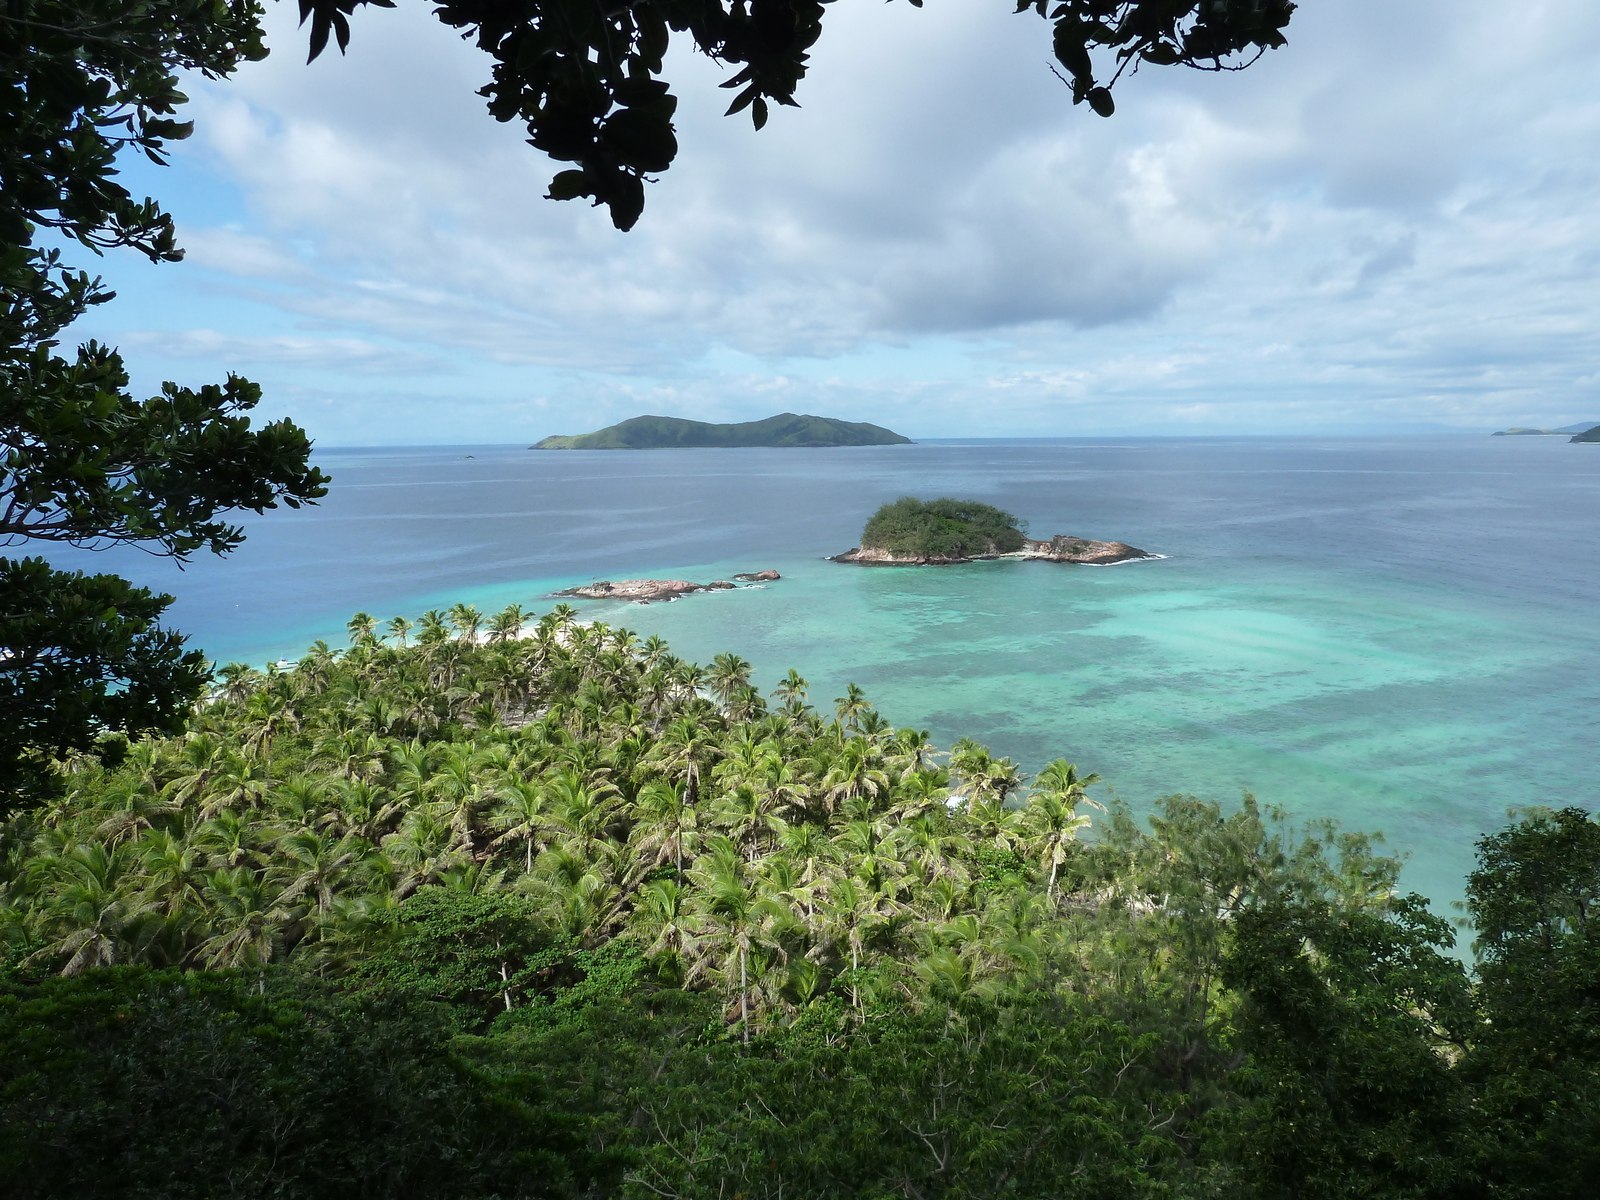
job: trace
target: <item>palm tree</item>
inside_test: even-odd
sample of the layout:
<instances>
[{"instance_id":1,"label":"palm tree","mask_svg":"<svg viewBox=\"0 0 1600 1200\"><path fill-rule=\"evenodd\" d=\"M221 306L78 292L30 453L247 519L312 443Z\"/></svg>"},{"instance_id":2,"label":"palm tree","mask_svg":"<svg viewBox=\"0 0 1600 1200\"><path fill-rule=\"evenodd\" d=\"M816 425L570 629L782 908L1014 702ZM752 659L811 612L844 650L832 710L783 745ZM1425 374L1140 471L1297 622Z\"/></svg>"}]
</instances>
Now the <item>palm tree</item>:
<instances>
[{"instance_id":1,"label":"palm tree","mask_svg":"<svg viewBox=\"0 0 1600 1200\"><path fill-rule=\"evenodd\" d=\"M858 733L871 744L877 745L886 740L888 735L893 732L892 725L875 710L869 708L858 717L856 726Z\"/></svg>"},{"instance_id":2,"label":"palm tree","mask_svg":"<svg viewBox=\"0 0 1600 1200\"><path fill-rule=\"evenodd\" d=\"M192 802L205 793L212 777L223 765L229 752L222 740L209 733L202 732L191 735L180 750L177 773L169 785L171 798L180 805Z\"/></svg>"},{"instance_id":3,"label":"palm tree","mask_svg":"<svg viewBox=\"0 0 1600 1200\"><path fill-rule=\"evenodd\" d=\"M153 831L140 840L135 849L139 856L143 877L143 900L166 918L177 918L199 907L205 878L205 853L199 846L167 831Z\"/></svg>"},{"instance_id":4,"label":"palm tree","mask_svg":"<svg viewBox=\"0 0 1600 1200\"><path fill-rule=\"evenodd\" d=\"M524 780L514 780L499 788L500 800L491 813L490 824L502 832L490 845L495 848L508 841L521 840L525 846L525 873L531 873L537 845L541 834L553 828L546 811L546 789L538 783Z\"/></svg>"},{"instance_id":5,"label":"palm tree","mask_svg":"<svg viewBox=\"0 0 1600 1200\"><path fill-rule=\"evenodd\" d=\"M666 779L653 779L639 789L631 814L635 822L631 842L639 861L655 866L671 859L675 868L681 875L685 850L692 850L692 840L698 824L696 810L686 801L683 789Z\"/></svg>"},{"instance_id":6,"label":"palm tree","mask_svg":"<svg viewBox=\"0 0 1600 1200\"><path fill-rule=\"evenodd\" d=\"M889 752L898 763L908 770L918 772L926 772L937 753L929 731L903 728L898 730L888 746Z\"/></svg>"},{"instance_id":7,"label":"palm tree","mask_svg":"<svg viewBox=\"0 0 1600 1200\"><path fill-rule=\"evenodd\" d=\"M438 881L445 871L461 863L462 857L457 848L451 825L436 814L425 809L416 809L407 814L398 830L382 839L383 854L398 868L395 889L396 897L403 899L422 885Z\"/></svg>"},{"instance_id":8,"label":"palm tree","mask_svg":"<svg viewBox=\"0 0 1600 1200\"><path fill-rule=\"evenodd\" d=\"M676 966L680 964L686 947L692 943L696 927L688 903L689 891L674 879L651 880L640 889L631 922L648 943L644 953L649 957L667 960Z\"/></svg>"},{"instance_id":9,"label":"palm tree","mask_svg":"<svg viewBox=\"0 0 1600 1200\"><path fill-rule=\"evenodd\" d=\"M836 811L845 801L859 797L875 797L886 793L889 787L888 776L877 764L866 743L858 739L852 739L833 762L820 784L831 811Z\"/></svg>"},{"instance_id":10,"label":"palm tree","mask_svg":"<svg viewBox=\"0 0 1600 1200\"><path fill-rule=\"evenodd\" d=\"M766 708L758 690L752 685L746 684L735 689L725 702L725 709L729 719L738 722L747 722L756 720L765 714Z\"/></svg>"},{"instance_id":11,"label":"palm tree","mask_svg":"<svg viewBox=\"0 0 1600 1200\"><path fill-rule=\"evenodd\" d=\"M791 668L773 691L772 696L783 704L803 703L807 696L808 682Z\"/></svg>"},{"instance_id":12,"label":"palm tree","mask_svg":"<svg viewBox=\"0 0 1600 1200\"><path fill-rule=\"evenodd\" d=\"M153 828L156 822L183 812L183 805L171 797L164 795L145 780L124 781L120 781L107 792L97 812L105 814L95 829L95 834L113 846L124 839Z\"/></svg>"},{"instance_id":13,"label":"palm tree","mask_svg":"<svg viewBox=\"0 0 1600 1200\"><path fill-rule=\"evenodd\" d=\"M624 895L613 879L618 865L615 848L603 843L593 843L587 848L594 852L586 855L577 847L552 847L541 856L536 874L526 885L543 901L548 920L561 932L587 945L593 944L605 936L616 920Z\"/></svg>"},{"instance_id":14,"label":"palm tree","mask_svg":"<svg viewBox=\"0 0 1600 1200\"><path fill-rule=\"evenodd\" d=\"M317 911L324 914L330 909L339 884L372 849L364 839L348 837L337 839L309 830L301 830L287 835L278 843L277 850L291 861L282 867L285 885L278 898L279 905L292 902L304 893L315 896Z\"/></svg>"},{"instance_id":15,"label":"palm tree","mask_svg":"<svg viewBox=\"0 0 1600 1200\"><path fill-rule=\"evenodd\" d=\"M209 862L232 868L258 863L269 854L271 845L276 839L276 830L255 815L222 811L197 825L194 832L194 844L205 853Z\"/></svg>"},{"instance_id":16,"label":"palm tree","mask_svg":"<svg viewBox=\"0 0 1600 1200\"><path fill-rule=\"evenodd\" d=\"M854 683L849 683L846 689L846 695L835 699L837 719L845 727L854 730L861 716L870 710L870 705L866 699L864 691Z\"/></svg>"},{"instance_id":17,"label":"palm tree","mask_svg":"<svg viewBox=\"0 0 1600 1200\"><path fill-rule=\"evenodd\" d=\"M202 964L211 969L263 966L275 958L283 946L291 914L279 905L275 891L261 876L245 868L221 868L208 876L205 893L209 905L212 933L197 949L197 956Z\"/></svg>"},{"instance_id":18,"label":"palm tree","mask_svg":"<svg viewBox=\"0 0 1600 1200\"><path fill-rule=\"evenodd\" d=\"M501 644L519 639L529 617L519 604L511 604L490 619L488 642L495 644Z\"/></svg>"},{"instance_id":19,"label":"palm tree","mask_svg":"<svg viewBox=\"0 0 1600 1200\"><path fill-rule=\"evenodd\" d=\"M852 819L832 839L850 874L869 885L874 891L887 892L892 891L891 882L906 873L906 866L897 853L897 831L882 821Z\"/></svg>"},{"instance_id":20,"label":"palm tree","mask_svg":"<svg viewBox=\"0 0 1600 1200\"><path fill-rule=\"evenodd\" d=\"M1104 808L1086 797L1085 788L1101 779L1096 773L1079 778L1075 766L1063 759L1055 759L1039 775L1018 823L1033 841L1041 861L1041 870L1048 863L1049 876L1046 891L1046 898L1053 898L1059 866L1067 857L1067 846L1076 839L1077 831L1090 823L1090 818L1077 815L1077 804L1086 802L1098 808Z\"/></svg>"},{"instance_id":21,"label":"palm tree","mask_svg":"<svg viewBox=\"0 0 1600 1200\"><path fill-rule=\"evenodd\" d=\"M375 632L378 624L377 619L365 612L357 612L346 625L351 643L356 644L375 638Z\"/></svg>"},{"instance_id":22,"label":"palm tree","mask_svg":"<svg viewBox=\"0 0 1600 1200\"><path fill-rule=\"evenodd\" d=\"M668 644L658 635L651 635L645 639L639 648L639 659L643 667L647 670L655 668L669 652Z\"/></svg>"},{"instance_id":23,"label":"palm tree","mask_svg":"<svg viewBox=\"0 0 1600 1200\"><path fill-rule=\"evenodd\" d=\"M682 780L686 802L692 805L698 798L701 775L706 765L720 751L710 732L693 717L678 717L664 730L648 760L670 778Z\"/></svg>"},{"instance_id":24,"label":"palm tree","mask_svg":"<svg viewBox=\"0 0 1600 1200\"><path fill-rule=\"evenodd\" d=\"M708 677L711 688L720 703L726 708L736 693L750 686L751 664L737 655L723 652L714 658Z\"/></svg>"},{"instance_id":25,"label":"palm tree","mask_svg":"<svg viewBox=\"0 0 1600 1200\"><path fill-rule=\"evenodd\" d=\"M483 616L475 606L459 601L449 609L448 620L455 630L459 641L470 645L476 643L478 632L483 622Z\"/></svg>"},{"instance_id":26,"label":"palm tree","mask_svg":"<svg viewBox=\"0 0 1600 1200\"><path fill-rule=\"evenodd\" d=\"M263 677L246 663L232 662L219 669L217 673L222 681L221 695L224 700L234 703L243 703L261 684Z\"/></svg>"},{"instance_id":27,"label":"palm tree","mask_svg":"<svg viewBox=\"0 0 1600 1200\"><path fill-rule=\"evenodd\" d=\"M443 613L436 610L428 610L421 615L418 622L418 636L419 644L425 647L438 646L449 639L449 625Z\"/></svg>"},{"instance_id":28,"label":"palm tree","mask_svg":"<svg viewBox=\"0 0 1600 1200\"><path fill-rule=\"evenodd\" d=\"M386 623L390 634L394 637L401 648L408 647L408 636L414 624L402 616L394 616Z\"/></svg>"},{"instance_id":29,"label":"palm tree","mask_svg":"<svg viewBox=\"0 0 1600 1200\"><path fill-rule=\"evenodd\" d=\"M128 929L144 909L131 889L134 858L130 847L110 848L96 842L75 847L52 864L59 879L35 917L35 928L45 939L45 945L26 959L25 964L66 958L60 974L72 977L91 967L112 965L126 956Z\"/></svg>"},{"instance_id":30,"label":"palm tree","mask_svg":"<svg viewBox=\"0 0 1600 1200\"><path fill-rule=\"evenodd\" d=\"M832 881L824 910L828 931L834 939L843 939L850 954L852 975L851 983L852 1005L860 1009L859 978L860 960L869 938L899 914L899 908L890 897L863 887L856 879L846 876Z\"/></svg>"},{"instance_id":31,"label":"palm tree","mask_svg":"<svg viewBox=\"0 0 1600 1200\"><path fill-rule=\"evenodd\" d=\"M712 819L735 843L743 848L746 857L753 860L767 851L777 840L786 823L774 813L775 799L770 792L759 791L745 782L720 798L713 807Z\"/></svg>"},{"instance_id":32,"label":"palm tree","mask_svg":"<svg viewBox=\"0 0 1600 1200\"><path fill-rule=\"evenodd\" d=\"M778 901L760 896L753 884L730 873L717 871L704 878L696 898L698 922L694 948L701 956L696 968L702 970L711 962L720 962L720 972L726 981L735 963L738 976L738 1007L742 1041L748 1045L750 1036L749 1011L749 967L752 950L776 947L764 926L782 908Z\"/></svg>"},{"instance_id":33,"label":"palm tree","mask_svg":"<svg viewBox=\"0 0 1600 1200\"><path fill-rule=\"evenodd\" d=\"M294 727L297 723L297 715L291 703L276 690L263 690L251 695L246 703L243 718L243 747L248 753L264 758L269 757L273 739L286 729Z\"/></svg>"},{"instance_id":34,"label":"palm tree","mask_svg":"<svg viewBox=\"0 0 1600 1200\"><path fill-rule=\"evenodd\" d=\"M799 868L801 881L809 883L825 878L836 858L835 848L823 826L807 823L786 826L779 834L779 842L783 853Z\"/></svg>"},{"instance_id":35,"label":"palm tree","mask_svg":"<svg viewBox=\"0 0 1600 1200\"><path fill-rule=\"evenodd\" d=\"M437 769L427 782L428 792L434 803L434 811L448 820L455 837L456 845L469 856L475 853L475 837L478 813L491 802L491 794L478 777L481 760L471 746L452 744L444 746Z\"/></svg>"},{"instance_id":36,"label":"palm tree","mask_svg":"<svg viewBox=\"0 0 1600 1200\"><path fill-rule=\"evenodd\" d=\"M596 843L605 841L621 806L621 799L615 787L609 783L593 784L584 780L575 769L568 768L553 773L543 784L546 806L551 815L553 826L561 833L565 845L587 859L594 854Z\"/></svg>"}]
</instances>

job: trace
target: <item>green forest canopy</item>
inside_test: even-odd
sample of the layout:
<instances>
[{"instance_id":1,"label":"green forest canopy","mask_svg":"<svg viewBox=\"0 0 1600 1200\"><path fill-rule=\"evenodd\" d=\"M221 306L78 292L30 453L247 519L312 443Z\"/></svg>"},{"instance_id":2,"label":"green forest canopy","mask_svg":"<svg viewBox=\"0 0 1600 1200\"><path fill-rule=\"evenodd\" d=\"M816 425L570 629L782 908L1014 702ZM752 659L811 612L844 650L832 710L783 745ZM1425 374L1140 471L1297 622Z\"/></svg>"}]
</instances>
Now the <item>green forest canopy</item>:
<instances>
[{"instance_id":1,"label":"green forest canopy","mask_svg":"<svg viewBox=\"0 0 1600 1200\"><path fill-rule=\"evenodd\" d=\"M975 501L944 498L926 501L908 497L881 506L865 525L861 537L860 547L887 550L900 556L955 558L1016 551L1023 547L1025 539L1017 517L996 508Z\"/></svg>"},{"instance_id":2,"label":"green forest canopy","mask_svg":"<svg viewBox=\"0 0 1600 1200\"><path fill-rule=\"evenodd\" d=\"M736 655L695 667L659 642L552 611L525 638L518 608L487 618L464 604L416 623L353 618L348 651L318 644L289 671L229 666L181 736L137 740L116 763L85 755L60 763L66 795L12 819L0 843L0 1168L18 1196L414 1196L1085 1197L1581 1197L1600 1166L1600 950L1590 913L1600 882L1600 826L1577 809L1530 813L1485 843L1467 894L1482 954L1476 978L1450 953L1451 927L1397 888L1399 862L1326 822L1297 829L1248 800L1233 810L1174 795L1143 825L1120 807L1089 823L1091 777L1058 759L1033 779L969 741L941 753L921 731L891 727L853 686L820 712L794 672L763 698Z\"/></svg>"}]
</instances>

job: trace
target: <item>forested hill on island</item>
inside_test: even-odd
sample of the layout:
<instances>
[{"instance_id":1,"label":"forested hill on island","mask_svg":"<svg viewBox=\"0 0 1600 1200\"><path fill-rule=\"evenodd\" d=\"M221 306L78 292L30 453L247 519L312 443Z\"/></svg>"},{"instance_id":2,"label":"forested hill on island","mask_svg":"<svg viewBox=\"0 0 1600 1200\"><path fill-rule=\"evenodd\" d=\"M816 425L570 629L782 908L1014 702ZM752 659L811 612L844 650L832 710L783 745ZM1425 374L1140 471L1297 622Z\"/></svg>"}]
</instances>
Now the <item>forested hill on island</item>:
<instances>
[{"instance_id":1,"label":"forested hill on island","mask_svg":"<svg viewBox=\"0 0 1600 1200\"><path fill-rule=\"evenodd\" d=\"M715 424L679 418L647 415L633 418L591 433L571 436L553 435L538 442L532 449L616 449L775 447L824 447L910 444L911 439L879 426L824 417L783 413L758 421L724 424Z\"/></svg>"}]
</instances>

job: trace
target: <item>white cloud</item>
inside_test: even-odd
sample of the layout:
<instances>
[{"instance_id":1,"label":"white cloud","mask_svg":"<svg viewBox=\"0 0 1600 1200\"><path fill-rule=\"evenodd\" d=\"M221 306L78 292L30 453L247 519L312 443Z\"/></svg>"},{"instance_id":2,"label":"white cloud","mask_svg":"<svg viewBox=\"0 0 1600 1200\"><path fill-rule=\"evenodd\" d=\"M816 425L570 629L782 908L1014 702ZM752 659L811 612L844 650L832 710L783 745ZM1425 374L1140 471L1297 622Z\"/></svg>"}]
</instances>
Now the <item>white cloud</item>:
<instances>
[{"instance_id":1,"label":"white cloud","mask_svg":"<svg viewBox=\"0 0 1600 1200\"><path fill-rule=\"evenodd\" d=\"M443 365L434 356L356 338L299 336L239 336L202 329L178 331L136 330L123 334L123 348L137 348L165 357L207 360L220 363L271 364L364 374L412 374L441 371Z\"/></svg>"},{"instance_id":2,"label":"white cloud","mask_svg":"<svg viewBox=\"0 0 1600 1200\"><path fill-rule=\"evenodd\" d=\"M271 57L228 83L192 87L199 132L185 159L237 187L245 205L185 234L196 278L234 308L294 322L293 335L166 333L135 348L271 363L308 396L296 370L319 370L314 411L325 424L342 394L355 412L377 402L359 377L407 360L384 345L482 375L468 411L418 396L406 425L420 441L470 427L495 437L581 428L649 408L722 418L766 415L777 404L905 424L911 433L1058 433L1439 421L1467 425L1585 419L1596 407L1599 98L1600 14L1578 0L1534 0L1514 6L1439 0L1302 5L1284 48L1238 76L1146 69L1119 86L1119 114L1106 122L1077 107L1047 68L1048 26L993 0L982 4L834 6L797 110L779 110L763 133L724 117L715 65L679 54L668 73L681 94L679 162L652 190L639 228L617 235L601 211L540 199L553 167L481 108L488 61L421 10L357 13L350 55L305 66L291 5L269 6ZM749 370L713 365L733 353Z\"/></svg>"}]
</instances>

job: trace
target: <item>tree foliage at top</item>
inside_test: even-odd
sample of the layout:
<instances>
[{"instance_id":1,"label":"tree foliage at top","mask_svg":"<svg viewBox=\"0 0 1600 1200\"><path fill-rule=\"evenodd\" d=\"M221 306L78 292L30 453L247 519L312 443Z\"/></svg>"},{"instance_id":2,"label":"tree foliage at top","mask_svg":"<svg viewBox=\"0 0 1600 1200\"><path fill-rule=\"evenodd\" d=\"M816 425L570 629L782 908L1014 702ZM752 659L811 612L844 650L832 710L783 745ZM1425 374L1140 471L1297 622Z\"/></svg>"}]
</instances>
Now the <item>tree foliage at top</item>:
<instances>
[{"instance_id":1,"label":"tree foliage at top","mask_svg":"<svg viewBox=\"0 0 1600 1200\"><path fill-rule=\"evenodd\" d=\"M863 528L860 547L886 550L898 556L941 559L958 559L977 555L1012 552L1022 548L1026 539L1015 516L980 502L948 498L923 501L910 496L881 506Z\"/></svg>"},{"instance_id":2,"label":"tree foliage at top","mask_svg":"<svg viewBox=\"0 0 1600 1200\"><path fill-rule=\"evenodd\" d=\"M617 229L631 229L643 211L646 181L670 167L679 149L672 120L678 101L661 75L674 34L735 72L722 86L735 92L727 114L748 110L757 130L766 125L772 105L797 106L796 96L831 0L443 0L435 10L440 20L469 37L495 60L490 82L480 90L496 120L524 122L530 144L560 162L574 164L552 178L550 199L589 198L608 207ZM1114 107L1110 89L1124 72L1146 63L1233 70L1286 41L1283 32L1295 7L1289 0L1017 0L1016 13L1035 12L1050 23L1053 56L1066 72L1073 100L1109 117ZM350 40L350 15L363 4L392 8L392 0L299 0L302 19L310 24L311 59L322 53L332 36L342 51Z\"/></svg>"},{"instance_id":3,"label":"tree foliage at top","mask_svg":"<svg viewBox=\"0 0 1600 1200\"><path fill-rule=\"evenodd\" d=\"M64 330L92 307L114 298L99 281L63 265L60 250L34 244L41 227L96 252L125 246L161 263L181 259L171 218L150 199L137 199L116 180L118 155L140 153L160 164L170 141L189 136L190 124L178 121L177 71L190 70L215 79L262 55L259 6L245 0L86 0L15 0L0 15L0 310L0 546L54 542L94 548L127 542L183 561L201 548L225 554L244 536L224 514L311 502L325 493L326 478L308 463L311 444L302 430L283 419L253 429L248 414L260 401L259 387L237 376L195 389L168 382L152 399L135 399L119 354L91 341L67 357L56 352ZM103 733L175 729L207 677L199 657L156 623L170 601L113 576L57 571L33 557L0 562L0 810L42 785L49 757L89 749Z\"/></svg>"}]
</instances>

